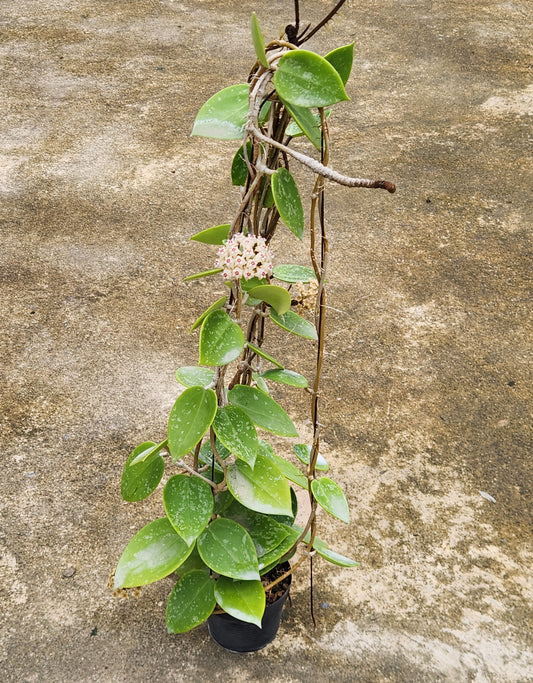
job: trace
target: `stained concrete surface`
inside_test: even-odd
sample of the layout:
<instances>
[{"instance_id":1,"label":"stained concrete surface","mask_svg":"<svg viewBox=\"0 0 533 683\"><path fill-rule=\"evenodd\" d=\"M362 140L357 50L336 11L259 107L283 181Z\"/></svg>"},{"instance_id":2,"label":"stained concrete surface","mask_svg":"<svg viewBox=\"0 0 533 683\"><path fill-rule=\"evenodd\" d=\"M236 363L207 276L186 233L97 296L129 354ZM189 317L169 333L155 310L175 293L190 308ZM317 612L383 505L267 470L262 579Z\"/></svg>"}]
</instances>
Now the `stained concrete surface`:
<instances>
[{"instance_id":1,"label":"stained concrete surface","mask_svg":"<svg viewBox=\"0 0 533 683\"><path fill-rule=\"evenodd\" d=\"M358 557L362 567L351 571L322 563L315 565L316 630L308 613L308 571L298 574L278 639L264 651L247 657L225 653L210 641L204 626L182 637L165 633L164 606L172 580L144 588L138 598L116 599L106 586L109 574L132 533L160 512L160 492L137 506L120 502L119 487L122 464L135 444L164 434L166 413L178 394L174 369L195 362L197 339L182 335L221 286L210 281L181 285L182 277L211 265L211 249L187 242L192 232L230 219L239 199L227 180L232 144L189 137L196 110L215 90L245 79L253 58L248 26L254 8L266 35L273 38L292 17L290 1L227 2L3 0L0 12L0 152L2 425L0 670L4 681L222 681L533 681L531 547L531 188L532 36L530 2L400 1L348 2L339 17L310 46L321 53L355 40L354 73L347 89L352 99L332 115L332 165L346 173L394 180L398 194L328 187L331 264L327 361L324 374L324 451L349 498L353 519L350 527L324 519L323 536L340 551ZM274 344L291 365L311 363L308 346L280 335ZM274 247L283 260L299 258L294 238L287 234ZM304 434L308 431L304 401L296 395L288 408ZM305 2L302 15L314 23L333 3Z\"/></svg>"}]
</instances>

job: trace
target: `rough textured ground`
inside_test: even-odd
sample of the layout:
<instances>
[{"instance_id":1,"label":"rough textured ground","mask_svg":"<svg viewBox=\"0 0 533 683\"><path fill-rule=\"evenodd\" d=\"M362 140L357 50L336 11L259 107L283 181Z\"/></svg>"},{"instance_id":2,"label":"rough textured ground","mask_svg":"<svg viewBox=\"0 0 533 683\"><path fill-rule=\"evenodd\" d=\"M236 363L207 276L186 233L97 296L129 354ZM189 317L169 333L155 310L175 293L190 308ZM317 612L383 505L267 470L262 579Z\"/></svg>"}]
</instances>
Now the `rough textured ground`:
<instances>
[{"instance_id":1,"label":"rough textured ground","mask_svg":"<svg viewBox=\"0 0 533 683\"><path fill-rule=\"evenodd\" d=\"M353 100L338 107L332 118L332 164L345 173L387 177L398 184L398 194L329 188L332 265L328 349L324 388L327 429L324 451L349 496L353 525L327 524L323 535L340 550L359 557L361 569L344 570L320 563L316 573L317 629L308 614L307 572L299 573L278 640L264 651L247 657L225 653L210 641L204 626L183 637L165 634L164 607L171 580L144 589L138 598L115 600L105 584L129 536L159 511L158 496L135 506L119 500L121 466L133 446L164 433L165 414L179 391L172 374L179 365L196 362L196 338L181 336L218 287L209 282L181 286L183 276L210 265L210 250L187 242L190 233L230 219L239 197L226 178L234 145L189 137L196 110L218 88L245 80L253 57L248 26L254 8L268 37L274 37L291 18L291 2L179 2L171 0L3 0L0 15L0 158L2 425L0 523L0 668L2 680L31 682L246 681L533 681L532 624L531 323L531 146L532 80L531 5L528 1L398 0L347 3L341 15L311 46L322 52L354 40L357 52L349 92ZM304 17L315 22L333 2L302 2ZM307 347L279 336L280 349L296 363ZM297 257L291 235L278 242L278 253ZM290 411L305 433L304 404L295 402Z\"/></svg>"}]
</instances>

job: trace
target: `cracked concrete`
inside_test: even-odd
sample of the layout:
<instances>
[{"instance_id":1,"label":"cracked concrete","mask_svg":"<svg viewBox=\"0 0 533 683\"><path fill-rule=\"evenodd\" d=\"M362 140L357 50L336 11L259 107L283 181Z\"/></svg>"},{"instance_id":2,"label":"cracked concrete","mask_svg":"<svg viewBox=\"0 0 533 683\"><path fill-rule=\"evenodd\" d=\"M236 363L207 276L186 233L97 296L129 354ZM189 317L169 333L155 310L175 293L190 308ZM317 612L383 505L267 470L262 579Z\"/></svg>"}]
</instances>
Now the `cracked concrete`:
<instances>
[{"instance_id":1,"label":"cracked concrete","mask_svg":"<svg viewBox=\"0 0 533 683\"><path fill-rule=\"evenodd\" d=\"M349 527L324 520L324 535L338 550L358 557L361 568L347 571L320 562L315 574L316 630L308 613L308 571L298 573L278 639L261 653L242 657L220 651L202 626L184 637L165 634L164 606L172 580L144 588L138 598L115 600L106 586L108 577L131 533L159 512L158 494L137 506L120 502L119 487L122 465L133 446L164 433L166 413L176 397L175 368L196 362L196 338L182 335L220 285L198 282L183 287L181 278L206 266L210 250L187 242L190 233L229 220L239 197L228 181L229 159L236 145L189 137L198 107L217 89L245 80L253 58L248 22L254 8L266 36L275 36L292 17L290 2L172 1L4 0L0 14L0 162L2 418L2 461L0 543L0 670L4 681L92 682L220 680L249 681L533 681L532 623L531 324L531 190L532 38L530 3L445 0L347 2L341 14L311 45L320 53L355 40L355 63L347 101L332 114L332 165L345 173L389 178L398 185L398 194L327 187L331 244L330 310L323 399L328 421L323 451L349 498L354 523ZM308 347L279 335L279 349L296 363ZM333 3L302 3L302 16L314 23ZM296 258L295 241L286 234L275 248L285 259ZM296 398L289 410L305 434L305 402Z\"/></svg>"}]
</instances>

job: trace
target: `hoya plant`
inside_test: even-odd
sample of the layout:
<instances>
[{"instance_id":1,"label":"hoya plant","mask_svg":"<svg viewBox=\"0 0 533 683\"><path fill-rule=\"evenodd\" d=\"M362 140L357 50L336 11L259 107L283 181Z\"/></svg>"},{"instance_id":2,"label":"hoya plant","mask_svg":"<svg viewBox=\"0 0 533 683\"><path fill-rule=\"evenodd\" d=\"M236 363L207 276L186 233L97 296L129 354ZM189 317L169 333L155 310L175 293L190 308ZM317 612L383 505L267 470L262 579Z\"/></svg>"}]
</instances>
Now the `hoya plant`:
<instances>
[{"instance_id":1,"label":"hoya plant","mask_svg":"<svg viewBox=\"0 0 533 683\"><path fill-rule=\"evenodd\" d=\"M231 183L241 188L241 198L232 220L196 233L190 238L201 245L205 269L184 279L223 279L227 292L209 304L191 325L190 332L198 335L198 365L179 368L174 375L182 390L169 413L167 433L162 440L143 442L132 451L123 469L121 491L124 501L141 501L157 489L168 466L170 476L163 487L161 516L134 534L116 566L114 588L140 587L173 574L176 580L167 602L166 621L169 633L184 633L204 622L216 610L260 626L267 598L276 586L303 563L318 556L333 564L354 568L356 561L339 553L317 534L317 507L348 525L350 519L347 501L320 452L322 420L319 415L320 378L324 355L326 295L328 252L324 197L326 179L351 187L382 188L394 193L393 183L349 177L330 168L328 120L335 104L349 100L345 88L353 62L353 44L341 46L322 56L301 47L344 3L339 1L320 24L300 30L299 9L295 1L295 22L286 28L284 37L265 43L256 16L252 14L251 35L257 59L246 82L222 88L201 107L193 124L193 135L238 141L231 163ZM312 436L309 443L302 443L294 423L294 392L305 392L309 399ZM314 175L307 220L291 167L295 162ZM285 263L275 257L279 229L301 246L298 263ZM280 344L280 335L297 336L303 346L294 357L276 356L271 346ZM309 497L309 515L297 525L297 489ZM315 359L311 377L299 372L297 357ZM316 150L315 155L305 154L293 142L304 135ZM275 384L287 390L280 403L269 394ZM275 438L276 450L268 439L269 434L288 439Z\"/></svg>"}]
</instances>

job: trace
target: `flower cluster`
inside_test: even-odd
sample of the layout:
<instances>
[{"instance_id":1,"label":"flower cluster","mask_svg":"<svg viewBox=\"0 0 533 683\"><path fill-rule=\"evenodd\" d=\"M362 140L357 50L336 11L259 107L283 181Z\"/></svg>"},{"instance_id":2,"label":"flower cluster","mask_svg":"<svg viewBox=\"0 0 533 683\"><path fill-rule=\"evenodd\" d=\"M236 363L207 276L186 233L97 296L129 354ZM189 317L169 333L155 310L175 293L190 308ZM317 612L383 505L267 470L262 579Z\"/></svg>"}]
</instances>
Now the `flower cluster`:
<instances>
[{"instance_id":1,"label":"flower cluster","mask_svg":"<svg viewBox=\"0 0 533 683\"><path fill-rule=\"evenodd\" d=\"M223 268L223 277L226 281L243 279L248 280L255 277L262 279L272 274L273 270L272 260L273 254L266 244L264 238L250 234L237 233L218 250L217 257L214 264L216 268Z\"/></svg>"}]
</instances>

